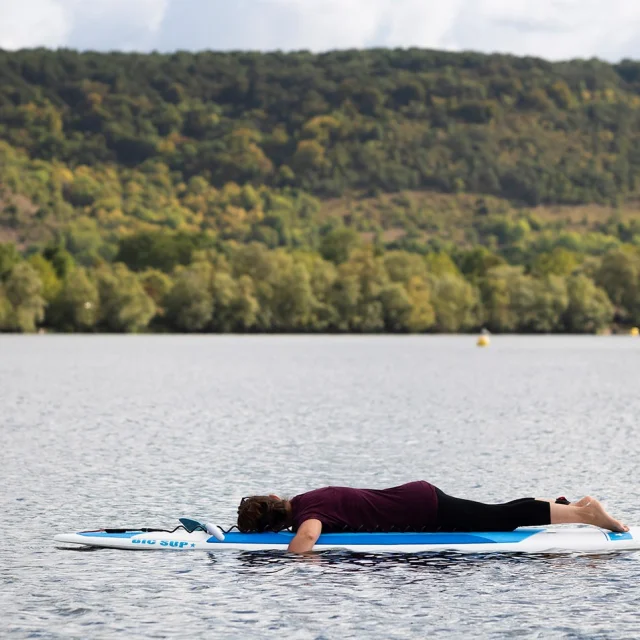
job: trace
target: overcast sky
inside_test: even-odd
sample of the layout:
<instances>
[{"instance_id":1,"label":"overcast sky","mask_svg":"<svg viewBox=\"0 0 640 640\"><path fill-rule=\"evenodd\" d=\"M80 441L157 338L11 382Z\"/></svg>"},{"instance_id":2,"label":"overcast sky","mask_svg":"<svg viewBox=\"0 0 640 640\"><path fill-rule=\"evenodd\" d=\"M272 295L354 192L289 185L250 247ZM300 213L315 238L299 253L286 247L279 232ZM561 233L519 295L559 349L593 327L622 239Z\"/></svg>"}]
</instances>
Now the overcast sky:
<instances>
[{"instance_id":1,"label":"overcast sky","mask_svg":"<svg viewBox=\"0 0 640 640\"><path fill-rule=\"evenodd\" d=\"M0 0L0 48L13 49L42 46L102 50L172 51L178 49L194 50L213 49L291 50L306 49L321 51L338 48L393 47L414 46L455 50L468 49L489 52L496 51L540 56L553 60L595 56L614 61L625 57L640 58L640 0Z\"/></svg>"}]
</instances>

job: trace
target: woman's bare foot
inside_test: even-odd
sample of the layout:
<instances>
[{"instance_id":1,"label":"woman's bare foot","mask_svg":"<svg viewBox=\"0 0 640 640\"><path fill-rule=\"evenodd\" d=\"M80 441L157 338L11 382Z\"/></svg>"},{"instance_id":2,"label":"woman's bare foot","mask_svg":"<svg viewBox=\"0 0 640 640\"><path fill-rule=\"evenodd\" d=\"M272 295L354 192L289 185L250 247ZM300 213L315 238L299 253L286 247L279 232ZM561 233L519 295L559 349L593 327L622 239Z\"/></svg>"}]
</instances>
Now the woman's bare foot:
<instances>
[{"instance_id":1,"label":"woman's bare foot","mask_svg":"<svg viewBox=\"0 0 640 640\"><path fill-rule=\"evenodd\" d=\"M628 527L608 514L600 502L597 499L587 496L572 504L581 509L585 515L585 523L593 525L616 532L625 532L629 530Z\"/></svg>"}]
</instances>

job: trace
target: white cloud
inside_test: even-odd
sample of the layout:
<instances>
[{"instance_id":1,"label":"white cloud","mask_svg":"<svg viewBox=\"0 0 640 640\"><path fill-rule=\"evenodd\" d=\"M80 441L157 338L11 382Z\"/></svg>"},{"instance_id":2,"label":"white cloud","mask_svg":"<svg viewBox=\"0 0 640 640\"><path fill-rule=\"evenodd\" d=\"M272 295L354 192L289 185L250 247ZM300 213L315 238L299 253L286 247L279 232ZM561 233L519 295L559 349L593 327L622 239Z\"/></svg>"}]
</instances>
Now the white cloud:
<instances>
[{"instance_id":1,"label":"white cloud","mask_svg":"<svg viewBox=\"0 0 640 640\"><path fill-rule=\"evenodd\" d=\"M161 24L169 0L0 0L0 47L12 50L20 48L43 46L52 47L70 46L85 49L147 49L154 45L154 36Z\"/></svg>"},{"instance_id":2,"label":"white cloud","mask_svg":"<svg viewBox=\"0 0 640 640\"><path fill-rule=\"evenodd\" d=\"M54 47L64 43L68 39L70 28L70 19L61 3L54 0L33 0L29 2L16 0L3 0L0 4L0 47L12 50L20 48L42 46Z\"/></svg>"},{"instance_id":3,"label":"white cloud","mask_svg":"<svg viewBox=\"0 0 640 640\"><path fill-rule=\"evenodd\" d=\"M446 34L452 26L463 0L448 0L447 4L432 0L238 0L234 2L193 0L173 0L168 9L160 36L163 47L203 49L300 50L322 51L337 48L358 48L376 46L443 46L446 42ZM184 38L185 31L190 37Z\"/></svg>"},{"instance_id":4,"label":"white cloud","mask_svg":"<svg viewBox=\"0 0 640 640\"><path fill-rule=\"evenodd\" d=\"M552 59L586 58L597 56L615 60L626 55L640 53L640 46L632 41L634 34L640 35L640 3L635 0L548 0L533 2L526 0L466 0L464 9L460 13L452 34L456 48L467 48L488 51L503 51L521 55L534 55Z\"/></svg>"},{"instance_id":5,"label":"white cloud","mask_svg":"<svg viewBox=\"0 0 640 640\"><path fill-rule=\"evenodd\" d=\"M83 49L163 50L236 49L269 50L356 48L375 46L469 49L536 55L553 59L598 56L613 59L640 54L640 1L632 0L0 0L0 47L11 49L38 46L68 46Z\"/></svg>"},{"instance_id":6,"label":"white cloud","mask_svg":"<svg viewBox=\"0 0 640 640\"><path fill-rule=\"evenodd\" d=\"M74 27L69 40L72 46L84 49L146 50L154 46L158 30L161 25L169 0L63 0L74 7Z\"/></svg>"}]
</instances>

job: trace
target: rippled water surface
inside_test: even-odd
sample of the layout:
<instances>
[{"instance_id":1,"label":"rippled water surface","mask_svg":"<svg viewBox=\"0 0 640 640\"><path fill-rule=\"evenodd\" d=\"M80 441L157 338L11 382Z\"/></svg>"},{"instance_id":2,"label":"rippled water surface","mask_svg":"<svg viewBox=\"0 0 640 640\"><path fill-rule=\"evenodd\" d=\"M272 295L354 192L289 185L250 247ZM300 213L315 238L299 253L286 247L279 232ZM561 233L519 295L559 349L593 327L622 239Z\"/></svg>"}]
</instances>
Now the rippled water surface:
<instances>
[{"instance_id":1,"label":"rippled water surface","mask_svg":"<svg viewBox=\"0 0 640 640\"><path fill-rule=\"evenodd\" d=\"M271 553L148 553L111 550L73 551L55 548L53 534L103 526L173 526L181 515L231 525L240 496L267 491L291 495L330 483L379 488L423 477L448 492L480 500L501 501L526 495L574 497L593 492L627 523L640 525L640 431L640 340L631 338L495 338L490 349L476 349L473 337L132 337L0 336L0 526L0 636L9 638L224 637L348 638L497 637L640 638L640 553L593 556L377 556L329 553L310 559Z\"/></svg>"}]
</instances>

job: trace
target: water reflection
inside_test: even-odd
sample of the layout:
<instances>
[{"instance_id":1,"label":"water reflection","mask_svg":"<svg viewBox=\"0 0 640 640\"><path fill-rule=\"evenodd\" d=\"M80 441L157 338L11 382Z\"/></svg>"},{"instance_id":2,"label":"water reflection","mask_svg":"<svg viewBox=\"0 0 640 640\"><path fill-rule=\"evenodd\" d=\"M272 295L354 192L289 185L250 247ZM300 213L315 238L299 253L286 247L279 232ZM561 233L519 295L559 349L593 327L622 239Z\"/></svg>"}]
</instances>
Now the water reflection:
<instances>
[{"instance_id":1,"label":"water reflection","mask_svg":"<svg viewBox=\"0 0 640 640\"><path fill-rule=\"evenodd\" d=\"M625 553L588 554L574 553L569 554L531 553L490 553L466 554L453 552L433 553L362 553L340 550L330 550L307 555L296 556L283 551L239 551L235 557L238 566L236 570L249 572L266 568L275 572L291 566L311 566L335 569L344 572L366 571L370 573L394 570L400 568L436 574L452 574L462 576L479 571L484 571L497 564L503 569L522 565L539 570L550 571L567 569L574 571L578 565L582 569L598 570L629 558L634 555L640 560L640 553L633 554ZM215 565L219 562L220 554L209 553L210 562Z\"/></svg>"}]
</instances>

